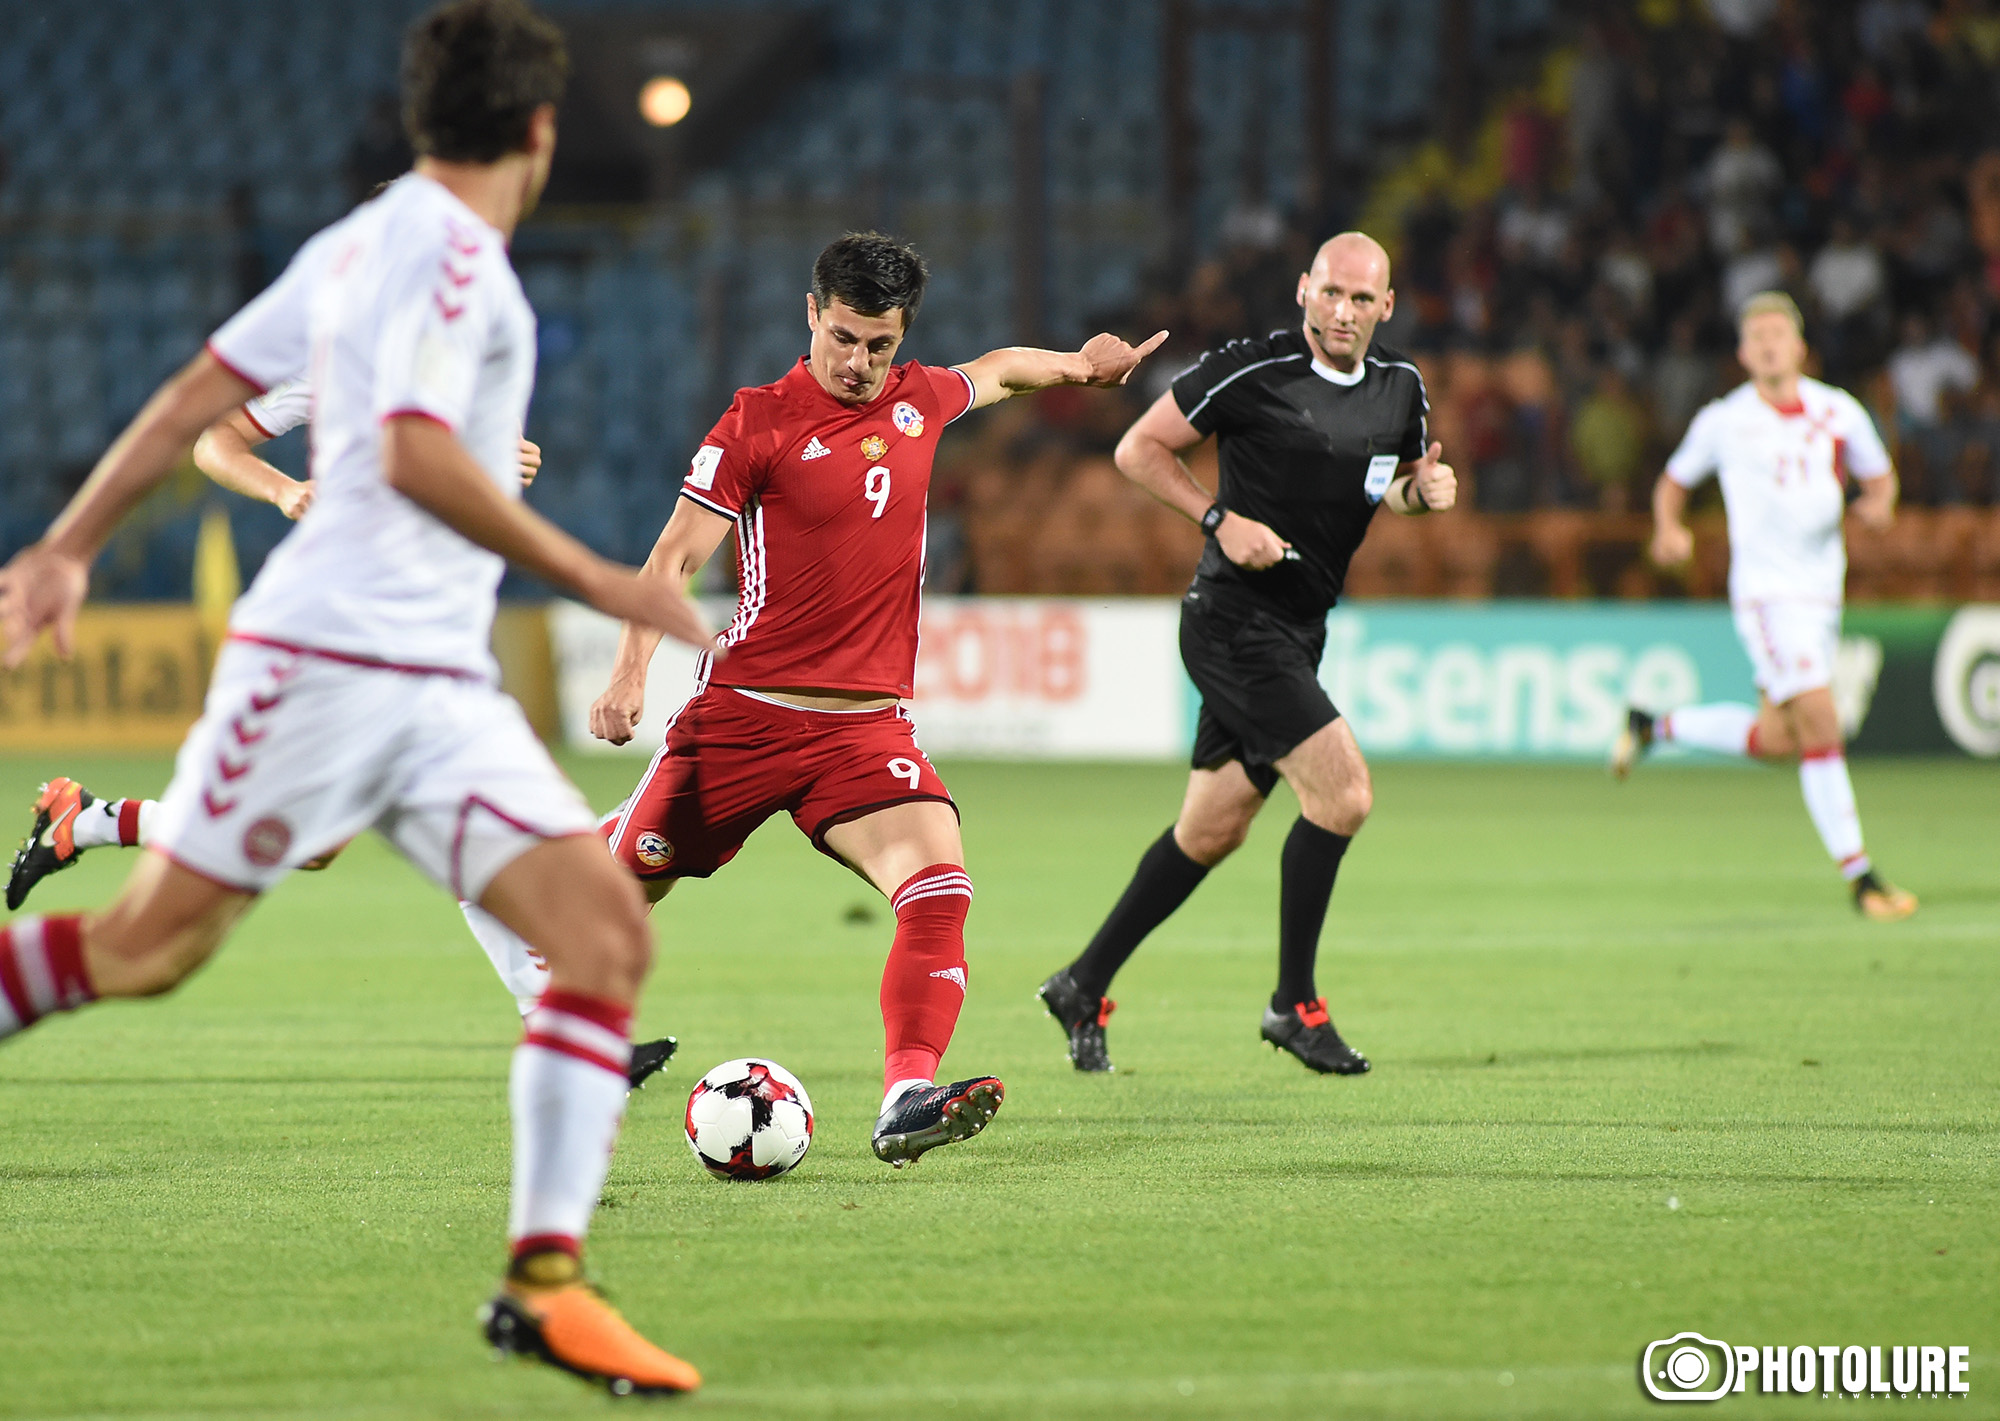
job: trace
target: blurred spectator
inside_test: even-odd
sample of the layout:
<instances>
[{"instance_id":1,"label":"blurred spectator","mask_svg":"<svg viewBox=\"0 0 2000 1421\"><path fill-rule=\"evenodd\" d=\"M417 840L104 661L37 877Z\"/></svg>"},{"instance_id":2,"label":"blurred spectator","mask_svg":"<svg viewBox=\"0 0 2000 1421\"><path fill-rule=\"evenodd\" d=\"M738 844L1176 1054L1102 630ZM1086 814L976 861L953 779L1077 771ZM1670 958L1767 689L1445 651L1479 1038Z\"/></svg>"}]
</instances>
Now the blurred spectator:
<instances>
[{"instance_id":1,"label":"blurred spectator","mask_svg":"<svg viewBox=\"0 0 2000 1421\"><path fill-rule=\"evenodd\" d=\"M1776 156L1758 141L1748 119L1738 118L1730 120L1723 143L1713 154L1705 167L1705 193L1709 208L1709 237L1714 250L1725 255L1736 253L1749 244L1755 231L1767 229L1785 176Z\"/></svg>"},{"instance_id":2,"label":"blurred spectator","mask_svg":"<svg viewBox=\"0 0 2000 1421\"><path fill-rule=\"evenodd\" d=\"M1946 395L1967 393L1976 388L1980 378L1979 362L1953 339L1942 333L1932 334L1928 321L1914 313L1903 320L1901 344L1887 363L1893 385L1899 420L1906 430L1929 430L1942 420Z\"/></svg>"},{"instance_id":3,"label":"blurred spectator","mask_svg":"<svg viewBox=\"0 0 2000 1421\"><path fill-rule=\"evenodd\" d=\"M1598 264L1598 278L1620 298L1628 315L1637 320L1644 320L1651 312L1654 280L1652 264L1629 228L1619 227L1611 237Z\"/></svg>"},{"instance_id":4,"label":"blurred spectator","mask_svg":"<svg viewBox=\"0 0 2000 1421\"><path fill-rule=\"evenodd\" d=\"M1807 278L1811 309L1818 319L1816 334L1826 372L1838 384L1877 358L1885 332L1887 280L1881 256L1873 244L1859 239L1853 221L1842 215L1833 220L1828 241L1811 263Z\"/></svg>"},{"instance_id":5,"label":"blurred spectator","mask_svg":"<svg viewBox=\"0 0 2000 1421\"><path fill-rule=\"evenodd\" d=\"M1513 195L1502 207L1497 228L1497 235L1501 253L1507 260L1535 267L1553 267L1561 257L1570 237L1570 221L1567 212L1551 201L1536 181Z\"/></svg>"},{"instance_id":6,"label":"blurred spectator","mask_svg":"<svg viewBox=\"0 0 2000 1421\"><path fill-rule=\"evenodd\" d=\"M1656 361L1652 375L1652 390L1656 427L1667 443L1677 443L1695 413L1715 394L1715 360L1697 348L1698 323L1692 315L1682 315L1672 323L1667 348Z\"/></svg>"},{"instance_id":7,"label":"blurred spectator","mask_svg":"<svg viewBox=\"0 0 2000 1421\"><path fill-rule=\"evenodd\" d=\"M1619 370L1609 366L1600 372L1595 391L1581 406L1571 427L1570 442L1579 472L1598 492L1600 506L1610 511L1624 511L1632 505L1631 496L1635 484L1644 472L1648 438L1648 415Z\"/></svg>"},{"instance_id":8,"label":"blurred spectator","mask_svg":"<svg viewBox=\"0 0 2000 1421\"><path fill-rule=\"evenodd\" d=\"M1778 9L1778 0L1706 0L1709 13L1720 28L1734 36L1745 38L1753 35L1773 18Z\"/></svg>"},{"instance_id":9,"label":"blurred spectator","mask_svg":"<svg viewBox=\"0 0 2000 1421\"><path fill-rule=\"evenodd\" d=\"M1570 162L1580 181L1592 184L1609 159L1618 134L1621 79L1620 67L1608 45L1601 26L1594 23L1586 25L1583 41L1568 81Z\"/></svg>"},{"instance_id":10,"label":"blurred spectator","mask_svg":"<svg viewBox=\"0 0 2000 1421\"><path fill-rule=\"evenodd\" d=\"M1722 302L1724 314L1732 323L1745 303L1757 293L1786 288L1797 283L1798 264L1796 253L1781 244L1746 246L1725 265L1722 278Z\"/></svg>"},{"instance_id":11,"label":"blurred spectator","mask_svg":"<svg viewBox=\"0 0 2000 1421\"><path fill-rule=\"evenodd\" d=\"M1981 374L1977 360L1946 333L1934 334L1923 317L1914 314L1904 318L1902 342L1888 362L1888 373L1895 396L1898 429L1902 443L1904 480L1914 494L1926 502L1949 499L1965 431L1955 427L1956 397L1977 389Z\"/></svg>"},{"instance_id":12,"label":"blurred spectator","mask_svg":"<svg viewBox=\"0 0 2000 1421\"><path fill-rule=\"evenodd\" d=\"M1885 294L1886 282L1881 257L1873 245L1858 238L1853 223L1844 216L1833 219L1829 239L1813 262L1807 277L1813 302L1821 317L1834 324L1845 324L1875 308Z\"/></svg>"}]
</instances>

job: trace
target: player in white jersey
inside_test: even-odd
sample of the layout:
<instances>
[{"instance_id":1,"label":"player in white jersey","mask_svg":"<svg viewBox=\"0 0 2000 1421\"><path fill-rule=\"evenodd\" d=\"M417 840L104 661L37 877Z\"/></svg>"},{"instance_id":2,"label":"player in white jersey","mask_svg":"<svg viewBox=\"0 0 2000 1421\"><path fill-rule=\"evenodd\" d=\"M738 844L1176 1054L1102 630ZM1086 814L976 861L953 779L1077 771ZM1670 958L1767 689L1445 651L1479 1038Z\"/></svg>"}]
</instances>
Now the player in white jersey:
<instances>
[{"instance_id":1,"label":"player in white jersey","mask_svg":"<svg viewBox=\"0 0 2000 1421\"><path fill-rule=\"evenodd\" d=\"M157 800L100 797L69 776L44 782L31 809L31 825L12 862L5 891L8 910L18 910L40 879L73 866L88 850L101 847L139 847L148 842L159 808ZM309 422L312 408L311 385L301 376L278 383L213 424L195 443L193 460L219 486L273 504L295 521L312 505L313 482L293 479L258 456L255 448ZM548 969L538 954L476 904L460 902L469 927L524 1016L534 1010L548 986ZM677 1048L676 1039L670 1036L633 1043L627 1080L636 1089L665 1067ZM532 484L542 464L540 448L524 436L519 440L519 468L523 488ZM325 868L338 853L338 848L298 867L305 871Z\"/></svg>"},{"instance_id":2,"label":"player in white jersey","mask_svg":"<svg viewBox=\"0 0 2000 1421\"><path fill-rule=\"evenodd\" d=\"M1684 520L1689 490L1711 476L1719 477L1726 508L1731 552L1729 593L1738 632L1754 668L1760 706L1723 703L1683 707L1657 717L1634 707L1613 751L1613 771L1622 779L1651 743L1674 742L1720 753L1772 760L1798 758L1803 797L1822 842L1850 885L1856 909L1872 919L1895 920L1914 914L1917 899L1878 877L1864 846L1831 685L1844 593L1846 562L1843 533L1848 478L1860 486L1853 515L1869 527L1886 528L1893 520L1898 486L1890 458L1866 410L1849 393L1802 375L1807 351L1798 306L1781 291L1752 297L1741 314L1738 358L1752 379L1698 412L1655 487L1652 557L1664 567L1687 562L1694 539Z\"/></svg>"},{"instance_id":3,"label":"player in white jersey","mask_svg":"<svg viewBox=\"0 0 2000 1421\"><path fill-rule=\"evenodd\" d=\"M630 1013L652 957L641 892L593 836L597 821L497 685L488 640L505 559L619 617L706 645L710 633L686 599L594 555L521 504L516 451L534 375L535 325L505 247L546 183L567 62L560 33L517 0L455 0L411 26L403 65L405 113L418 167L384 194L310 240L274 285L216 332L207 349L154 395L43 538L0 568L0 636L15 667L44 628L66 654L92 561L122 516L157 485L204 428L249 396L304 368L315 387L314 507L237 604L201 719L183 746L148 849L115 905L100 914L16 918L0 929L0 1037L98 998L167 992L206 960L258 896L298 866L370 825L458 898L478 902L547 958L552 982L513 1057L514 1166L507 1279L482 1316L489 1341L624 1390L692 1390L699 1374L642 1338L583 1281L579 1247L601 1190L625 1102Z\"/></svg>"}]
</instances>

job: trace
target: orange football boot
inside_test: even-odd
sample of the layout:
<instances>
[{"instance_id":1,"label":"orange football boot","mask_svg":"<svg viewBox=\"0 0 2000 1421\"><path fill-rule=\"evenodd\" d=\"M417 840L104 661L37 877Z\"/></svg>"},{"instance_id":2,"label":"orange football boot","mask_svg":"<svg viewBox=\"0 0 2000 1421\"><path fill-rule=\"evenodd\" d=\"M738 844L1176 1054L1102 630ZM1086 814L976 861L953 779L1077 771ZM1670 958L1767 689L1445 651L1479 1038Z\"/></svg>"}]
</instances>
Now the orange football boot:
<instances>
[{"instance_id":1,"label":"orange football boot","mask_svg":"<svg viewBox=\"0 0 2000 1421\"><path fill-rule=\"evenodd\" d=\"M702 1380L696 1368L648 1342L589 1284L583 1281L576 1260L564 1252L532 1254L514 1264L503 1290L479 1311L486 1338L499 1352L537 1359L607 1388L614 1395L683 1393L698 1389Z\"/></svg>"},{"instance_id":2,"label":"orange football boot","mask_svg":"<svg viewBox=\"0 0 2000 1421\"><path fill-rule=\"evenodd\" d=\"M1874 921L1899 921L1914 916L1919 905L1915 895L1881 879L1871 870L1861 875L1855 880L1853 888L1855 907L1865 917Z\"/></svg>"}]
</instances>

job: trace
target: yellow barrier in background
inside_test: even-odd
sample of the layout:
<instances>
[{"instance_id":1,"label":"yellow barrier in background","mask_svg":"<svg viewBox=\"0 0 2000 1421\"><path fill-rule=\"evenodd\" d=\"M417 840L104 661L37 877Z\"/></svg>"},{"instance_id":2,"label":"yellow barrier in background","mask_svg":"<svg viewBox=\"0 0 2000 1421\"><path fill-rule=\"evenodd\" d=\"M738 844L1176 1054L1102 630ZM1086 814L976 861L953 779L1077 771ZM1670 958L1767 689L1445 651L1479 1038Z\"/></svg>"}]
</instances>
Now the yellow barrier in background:
<instances>
[{"instance_id":1,"label":"yellow barrier in background","mask_svg":"<svg viewBox=\"0 0 2000 1421\"><path fill-rule=\"evenodd\" d=\"M159 752L175 750L200 713L214 648L203 614L192 604L91 604L79 614L74 660L62 662L45 635L20 670L0 673L0 752ZM500 608L492 637L504 688L521 702L537 732L552 742L560 736L554 669L544 606L513 602Z\"/></svg>"},{"instance_id":2,"label":"yellow barrier in background","mask_svg":"<svg viewBox=\"0 0 2000 1421\"><path fill-rule=\"evenodd\" d=\"M0 673L0 751L162 751L175 749L200 712L212 650L194 606L182 604L127 604L87 606L78 617L73 660L64 663L45 634L21 669Z\"/></svg>"}]
</instances>

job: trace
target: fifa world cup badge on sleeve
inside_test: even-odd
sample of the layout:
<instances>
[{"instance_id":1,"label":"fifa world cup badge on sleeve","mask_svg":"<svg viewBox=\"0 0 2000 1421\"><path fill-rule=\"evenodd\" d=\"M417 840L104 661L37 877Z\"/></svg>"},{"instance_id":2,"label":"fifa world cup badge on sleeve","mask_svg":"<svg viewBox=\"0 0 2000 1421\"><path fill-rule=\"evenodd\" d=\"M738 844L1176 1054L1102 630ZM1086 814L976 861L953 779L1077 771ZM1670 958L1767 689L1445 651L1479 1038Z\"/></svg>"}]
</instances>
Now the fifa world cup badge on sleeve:
<instances>
[{"instance_id":1,"label":"fifa world cup badge on sleeve","mask_svg":"<svg viewBox=\"0 0 2000 1421\"><path fill-rule=\"evenodd\" d=\"M719 464L724 452L720 446L705 445L699 448L693 459L686 481L690 486L704 490L712 490Z\"/></svg>"},{"instance_id":2,"label":"fifa world cup badge on sleeve","mask_svg":"<svg viewBox=\"0 0 2000 1421\"><path fill-rule=\"evenodd\" d=\"M892 408L892 421L901 433L910 437L920 437L924 431L924 420L919 410L908 402L899 402Z\"/></svg>"}]
</instances>

